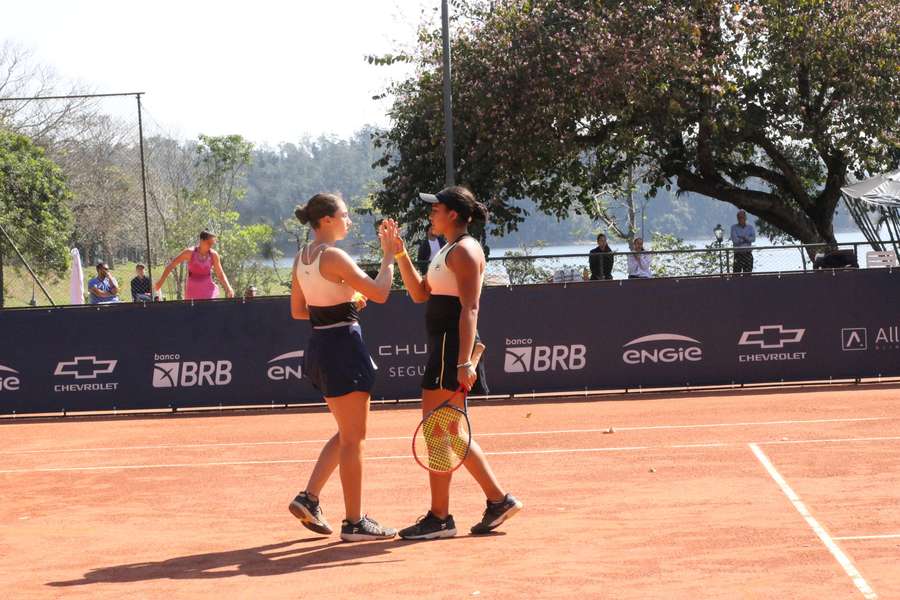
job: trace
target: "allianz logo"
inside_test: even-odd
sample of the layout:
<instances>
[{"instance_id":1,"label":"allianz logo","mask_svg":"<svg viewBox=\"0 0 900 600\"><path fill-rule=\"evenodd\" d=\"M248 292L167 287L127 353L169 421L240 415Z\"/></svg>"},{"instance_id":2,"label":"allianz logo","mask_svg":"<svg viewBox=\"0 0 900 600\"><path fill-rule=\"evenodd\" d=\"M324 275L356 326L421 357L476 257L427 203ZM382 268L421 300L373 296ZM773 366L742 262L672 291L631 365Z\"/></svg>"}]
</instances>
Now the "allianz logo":
<instances>
[{"instance_id":1,"label":"allianz logo","mask_svg":"<svg viewBox=\"0 0 900 600\"><path fill-rule=\"evenodd\" d=\"M20 390L21 383L18 371L9 367L0 364L0 392L5 391L9 391L11 392Z\"/></svg>"},{"instance_id":2,"label":"allianz logo","mask_svg":"<svg viewBox=\"0 0 900 600\"><path fill-rule=\"evenodd\" d=\"M532 338L507 338L504 365L504 371L508 373L517 373L582 370L586 365L586 346L581 344L563 345L535 345Z\"/></svg>"},{"instance_id":3,"label":"allianz logo","mask_svg":"<svg viewBox=\"0 0 900 600\"><path fill-rule=\"evenodd\" d=\"M632 340L623 345L622 361L630 365L637 365L649 363L657 364L661 363L668 364L673 363L700 362L703 358L702 344L699 340L683 335L671 333L659 333L640 337Z\"/></svg>"},{"instance_id":4,"label":"allianz logo","mask_svg":"<svg viewBox=\"0 0 900 600\"><path fill-rule=\"evenodd\" d=\"M227 360L220 360L182 361L180 354L154 354L154 365L152 383L153 388L179 388L211 386L218 387L229 385L232 380L232 362Z\"/></svg>"},{"instance_id":5,"label":"allianz logo","mask_svg":"<svg viewBox=\"0 0 900 600\"><path fill-rule=\"evenodd\" d=\"M303 364L304 350L298 350L279 355L273 358L268 361L267 377L273 381L288 381L292 379L302 380L303 370Z\"/></svg>"}]
</instances>

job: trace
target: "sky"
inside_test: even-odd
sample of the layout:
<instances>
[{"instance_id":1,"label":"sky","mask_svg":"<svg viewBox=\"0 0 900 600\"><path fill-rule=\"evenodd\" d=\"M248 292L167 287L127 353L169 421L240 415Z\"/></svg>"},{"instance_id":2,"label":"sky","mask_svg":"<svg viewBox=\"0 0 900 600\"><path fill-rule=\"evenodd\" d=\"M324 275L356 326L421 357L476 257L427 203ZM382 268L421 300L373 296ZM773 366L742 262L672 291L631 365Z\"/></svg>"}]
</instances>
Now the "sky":
<instances>
[{"instance_id":1,"label":"sky","mask_svg":"<svg viewBox=\"0 0 900 600\"><path fill-rule=\"evenodd\" d=\"M254 0L250 2L195 0L140 2L124 0L32 0L6 3L0 21L0 44L9 41L31 52L35 62L53 68L62 79L79 81L96 93L143 91L149 128L182 138L238 133L257 143L273 145L297 140L304 135L337 135L345 138L365 124L388 125L389 100L371 100L393 79L401 79L412 71L408 65L370 66L363 57L413 47L418 24L426 21L438 27L440 0ZM133 100L103 101L115 113L120 106L133 107Z\"/></svg>"}]
</instances>

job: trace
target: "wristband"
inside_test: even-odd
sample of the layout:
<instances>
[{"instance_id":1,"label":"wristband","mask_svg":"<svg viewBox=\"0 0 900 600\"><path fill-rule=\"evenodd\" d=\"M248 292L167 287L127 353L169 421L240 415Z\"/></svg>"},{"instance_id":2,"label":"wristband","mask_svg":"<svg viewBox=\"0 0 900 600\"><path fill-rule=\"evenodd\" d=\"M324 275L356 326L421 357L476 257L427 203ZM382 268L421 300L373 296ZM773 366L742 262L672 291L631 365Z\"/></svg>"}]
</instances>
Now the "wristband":
<instances>
[{"instance_id":1,"label":"wristband","mask_svg":"<svg viewBox=\"0 0 900 600\"><path fill-rule=\"evenodd\" d=\"M457 365L457 368L464 368L471 367L473 366L471 361L468 361L468 362L460 364Z\"/></svg>"},{"instance_id":2,"label":"wristband","mask_svg":"<svg viewBox=\"0 0 900 600\"><path fill-rule=\"evenodd\" d=\"M403 250L403 251L394 255L395 260L399 260L398 261L404 257L408 256L407 250Z\"/></svg>"}]
</instances>

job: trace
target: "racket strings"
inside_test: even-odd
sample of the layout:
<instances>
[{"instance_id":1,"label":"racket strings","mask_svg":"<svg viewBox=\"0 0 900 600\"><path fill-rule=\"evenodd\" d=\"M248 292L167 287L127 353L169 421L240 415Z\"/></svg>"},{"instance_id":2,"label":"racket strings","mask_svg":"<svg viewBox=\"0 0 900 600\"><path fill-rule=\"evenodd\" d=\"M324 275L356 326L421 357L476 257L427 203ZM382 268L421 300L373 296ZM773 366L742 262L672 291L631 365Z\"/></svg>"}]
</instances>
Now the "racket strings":
<instances>
[{"instance_id":1,"label":"racket strings","mask_svg":"<svg viewBox=\"0 0 900 600\"><path fill-rule=\"evenodd\" d=\"M442 407L429 415L423 423L421 429L422 449L427 457L428 467L435 471L452 471L465 457L468 450L470 435L464 414L459 410L448 407Z\"/></svg>"}]
</instances>

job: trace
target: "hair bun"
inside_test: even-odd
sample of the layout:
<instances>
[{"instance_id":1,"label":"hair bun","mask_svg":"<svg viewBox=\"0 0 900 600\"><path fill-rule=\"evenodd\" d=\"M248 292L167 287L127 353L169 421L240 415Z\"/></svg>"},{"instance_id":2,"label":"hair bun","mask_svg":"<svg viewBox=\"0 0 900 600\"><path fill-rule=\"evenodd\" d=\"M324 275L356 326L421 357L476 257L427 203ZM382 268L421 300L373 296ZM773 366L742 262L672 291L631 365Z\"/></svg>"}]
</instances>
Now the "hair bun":
<instances>
[{"instance_id":1,"label":"hair bun","mask_svg":"<svg viewBox=\"0 0 900 600\"><path fill-rule=\"evenodd\" d=\"M306 225L309 221L309 213L307 205L298 205L295 209L294 213L296 217L300 222L302 224Z\"/></svg>"}]
</instances>

